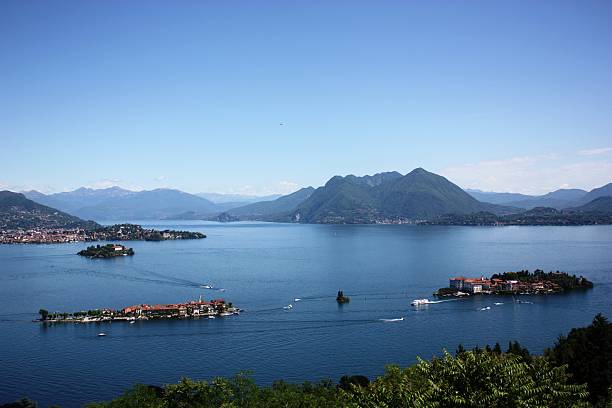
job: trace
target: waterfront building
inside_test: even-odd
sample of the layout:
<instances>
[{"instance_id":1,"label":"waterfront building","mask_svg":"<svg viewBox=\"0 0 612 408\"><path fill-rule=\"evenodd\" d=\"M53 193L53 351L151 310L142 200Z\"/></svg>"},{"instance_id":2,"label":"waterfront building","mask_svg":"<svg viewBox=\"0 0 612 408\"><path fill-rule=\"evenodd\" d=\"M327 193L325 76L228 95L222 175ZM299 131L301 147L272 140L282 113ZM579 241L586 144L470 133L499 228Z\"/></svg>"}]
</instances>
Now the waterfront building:
<instances>
[{"instance_id":1,"label":"waterfront building","mask_svg":"<svg viewBox=\"0 0 612 408\"><path fill-rule=\"evenodd\" d=\"M216 300L206 301L201 300L175 304L161 304L153 305L143 304L130 306L122 309L122 313L126 316L131 317L171 317L169 316L180 317L207 315L216 314L226 308L224 299L214 299Z\"/></svg>"}]
</instances>

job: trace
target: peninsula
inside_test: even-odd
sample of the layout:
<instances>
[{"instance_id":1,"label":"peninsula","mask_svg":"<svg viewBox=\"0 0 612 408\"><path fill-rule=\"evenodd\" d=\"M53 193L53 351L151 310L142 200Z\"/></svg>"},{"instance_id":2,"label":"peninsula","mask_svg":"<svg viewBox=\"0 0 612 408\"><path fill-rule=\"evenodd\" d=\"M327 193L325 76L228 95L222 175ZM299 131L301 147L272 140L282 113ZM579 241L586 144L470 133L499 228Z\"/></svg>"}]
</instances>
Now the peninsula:
<instances>
[{"instance_id":1,"label":"peninsula","mask_svg":"<svg viewBox=\"0 0 612 408\"><path fill-rule=\"evenodd\" d=\"M42 205L28 199L22 194L5 191L0 191L0 244L35 243L59 243L97 241L114 241L137 240L155 241L206 238L206 235L198 232L184 231L147 229L139 225L127 223L107 226L103 226L93 221L86 221L53 208Z\"/></svg>"},{"instance_id":2,"label":"peninsula","mask_svg":"<svg viewBox=\"0 0 612 408\"><path fill-rule=\"evenodd\" d=\"M224 299L217 299L206 301L200 299L188 301L184 303L151 305L147 304L141 304L125 307L120 310L108 308L97 309L67 313L56 312L52 313L45 309L39 309L40 319L35 320L46 324L55 323L87 323L121 321L129 321L159 319L185 319L205 317L206 318L214 318L218 316L228 316L240 313L240 309L233 306L232 303L226 303Z\"/></svg>"},{"instance_id":3,"label":"peninsula","mask_svg":"<svg viewBox=\"0 0 612 408\"><path fill-rule=\"evenodd\" d=\"M106 259L121 256L134 256L134 250L118 244L107 244L103 245L90 246L85 249L78 252L77 255L84 256L90 258L102 258Z\"/></svg>"},{"instance_id":4,"label":"peninsula","mask_svg":"<svg viewBox=\"0 0 612 408\"><path fill-rule=\"evenodd\" d=\"M547 273L540 269L536 269L533 273L526 270L515 272L506 272L499 274L493 274L490 279L483 276L479 278L454 277L449 279L449 287L439 289L434 295L440 297L447 297L452 296L456 297L483 294L509 295L526 294L533 294L540 295L560 293L566 291L580 289L590 289L594 284L582 276L570 275L565 272L556 271Z\"/></svg>"}]
</instances>

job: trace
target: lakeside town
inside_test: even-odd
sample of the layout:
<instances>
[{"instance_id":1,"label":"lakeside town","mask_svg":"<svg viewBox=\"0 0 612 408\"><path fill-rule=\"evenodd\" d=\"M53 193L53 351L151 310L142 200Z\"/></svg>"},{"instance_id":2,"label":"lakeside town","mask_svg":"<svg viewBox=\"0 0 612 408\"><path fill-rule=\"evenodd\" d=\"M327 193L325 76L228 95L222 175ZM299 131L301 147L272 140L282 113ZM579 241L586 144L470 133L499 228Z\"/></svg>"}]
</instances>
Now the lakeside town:
<instances>
[{"instance_id":1,"label":"lakeside town","mask_svg":"<svg viewBox=\"0 0 612 408\"><path fill-rule=\"evenodd\" d=\"M0 230L0 244L46 244L80 242L103 241L126 241L135 240L156 241L190 239L201 239L206 238L206 235L198 232L184 231L147 229L135 224L118 224L113 226L100 227L95 229L81 228L43 228Z\"/></svg>"},{"instance_id":2,"label":"lakeside town","mask_svg":"<svg viewBox=\"0 0 612 408\"><path fill-rule=\"evenodd\" d=\"M565 272L556 271L547 273L540 269L536 269L533 273L526 270L515 272L507 272L500 274L493 274L489 279L483 276L479 278L453 277L449 279L449 287L439 289L434 295L440 297L457 297L484 294L510 295L525 294L535 294L539 295L560 293L566 291L578 289L590 289L594 284L582 276L570 275Z\"/></svg>"},{"instance_id":3,"label":"lakeside town","mask_svg":"<svg viewBox=\"0 0 612 408\"><path fill-rule=\"evenodd\" d=\"M223 317L240 314L241 310L233 306L232 302L226 303L224 299L215 299L208 301L201 299L197 300L191 300L183 303L163 304L157 304L153 305L145 304L132 305L119 310L108 308L97 309L67 313L55 312L51 313L45 309L39 309L40 319L35 320L46 324L53 323L89 323L119 321L125 321L132 322L137 320L166 319L215 318L219 316Z\"/></svg>"}]
</instances>

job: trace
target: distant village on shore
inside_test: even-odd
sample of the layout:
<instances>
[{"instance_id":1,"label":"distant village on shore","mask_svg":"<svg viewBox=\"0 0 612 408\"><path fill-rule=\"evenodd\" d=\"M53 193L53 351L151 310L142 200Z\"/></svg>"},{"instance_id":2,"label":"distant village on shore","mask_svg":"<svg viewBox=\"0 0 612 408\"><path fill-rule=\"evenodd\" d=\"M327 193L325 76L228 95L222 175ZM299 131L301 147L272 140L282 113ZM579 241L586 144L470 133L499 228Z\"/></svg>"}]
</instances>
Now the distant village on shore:
<instances>
[{"instance_id":1,"label":"distant village on shore","mask_svg":"<svg viewBox=\"0 0 612 408\"><path fill-rule=\"evenodd\" d=\"M76 228L39 228L8 230L0 232L0 244L39 244L43 243L47 244L77 242L104 241L131 241L135 240L154 241L189 239L199 239L206 238L206 235L198 232L167 230L146 229L139 225L131 224L118 224L114 225L92 229L78 227Z\"/></svg>"}]
</instances>

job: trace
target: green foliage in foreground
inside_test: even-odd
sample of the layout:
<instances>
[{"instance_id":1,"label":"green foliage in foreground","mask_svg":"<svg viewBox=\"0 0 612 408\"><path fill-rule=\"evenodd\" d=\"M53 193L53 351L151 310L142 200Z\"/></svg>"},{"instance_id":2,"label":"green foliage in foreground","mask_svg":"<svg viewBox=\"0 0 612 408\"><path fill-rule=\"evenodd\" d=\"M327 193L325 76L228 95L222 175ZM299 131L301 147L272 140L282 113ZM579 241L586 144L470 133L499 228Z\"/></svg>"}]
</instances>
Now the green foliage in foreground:
<instances>
[{"instance_id":1,"label":"green foliage in foreground","mask_svg":"<svg viewBox=\"0 0 612 408\"><path fill-rule=\"evenodd\" d=\"M585 385L568 384L565 367L552 367L545 359L537 358L530 363L524 361L519 356L499 354L486 351L468 351L454 357L445 351L443 358L434 358L431 362L420 360L418 364L403 370L397 367L389 367L386 374L376 380L369 388L355 389L350 398L350 402L360 407L563 407L572 407L589 406L586 400L588 393Z\"/></svg>"},{"instance_id":2,"label":"green foliage in foreground","mask_svg":"<svg viewBox=\"0 0 612 408\"><path fill-rule=\"evenodd\" d=\"M608 406L612 408L612 324L603 315L598 314L594 319L591 325L583 328L575 328L571 330L567 337L561 336L552 349L546 350L545 355L549 361L556 365L567 365L572 382L578 383L587 382L591 401L599 406L604 406L606 398L609 402Z\"/></svg>"},{"instance_id":3,"label":"green foliage in foreground","mask_svg":"<svg viewBox=\"0 0 612 408\"><path fill-rule=\"evenodd\" d=\"M543 357L527 362L514 355L482 351L466 351L455 357L446 352L441 358L435 358L431 361L420 360L416 365L403 369L396 366L389 366L385 375L364 387L353 385L347 390L334 386L331 382L297 385L278 382L270 387L258 387L248 376L240 375L230 379L218 378L209 383L183 379L180 383L167 386L163 389L139 385L111 402L89 405L90 408L115 408L150 407L158 408L255 407L489 407L589 407L586 385L568 384L565 367L552 367Z\"/></svg>"}]
</instances>

